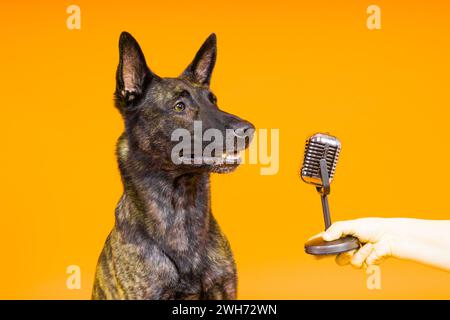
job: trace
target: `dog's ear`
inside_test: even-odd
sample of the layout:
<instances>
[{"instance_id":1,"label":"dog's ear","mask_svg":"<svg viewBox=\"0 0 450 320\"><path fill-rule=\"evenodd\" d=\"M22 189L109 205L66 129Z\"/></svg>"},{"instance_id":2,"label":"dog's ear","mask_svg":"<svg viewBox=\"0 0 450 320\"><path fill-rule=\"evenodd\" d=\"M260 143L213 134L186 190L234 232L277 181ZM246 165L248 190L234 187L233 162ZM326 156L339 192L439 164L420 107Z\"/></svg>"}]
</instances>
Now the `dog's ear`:
<instances>
[{"instance_id":1,"label":"dog's ear","mask_svg":"<svg viewBox=\"0 0 450 320\"><path fill-rule=\"evenodd\" d=\"M213 32L206 40L201 47L197 53L194 59L191 63L186 69L181 76L182 78L186 78L196 83L209 86L212 73L216 60L217 51L216 36Z\"/></svg>"},{"instance_id":2,"label":"dog's ear","mask_svg":"<svg viewBox=\"0 0 450 320\"><path fill-rule=\"evenodd\" d=\"M145 58L139 45L135 39L128 32L122 32L119 41L119 63L116 75L116 89L115 93L116 99L125 103L130 103L139 98L143 91L145 84L155 76L147 66Z\"/></svg>"}]
</instances>

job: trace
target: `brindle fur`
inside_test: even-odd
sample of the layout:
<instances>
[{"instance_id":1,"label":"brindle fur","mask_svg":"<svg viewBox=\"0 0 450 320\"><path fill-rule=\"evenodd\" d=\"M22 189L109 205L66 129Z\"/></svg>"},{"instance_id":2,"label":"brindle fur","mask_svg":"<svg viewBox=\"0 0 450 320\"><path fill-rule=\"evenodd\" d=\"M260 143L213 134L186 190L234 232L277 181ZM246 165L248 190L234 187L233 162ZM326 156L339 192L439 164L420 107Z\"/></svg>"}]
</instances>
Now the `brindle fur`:
<instances>
[{"instance_id":1,"label":"brindle fur","mask_svg":"<svg viewBox=\"0 0 450 320\"><path fill-rule=\"evenodd\" d=\"M139 45L131 35L125 32L120 36L119 47L120 58L117 73L115 100L125 122L125 130L119 139L116 152L124 190L115 212L115 224L106 241L98 261L92 299L235 299L237 281L235 264L229 244L212 215L210 201L210 172L230 172L238 165L176 165L171 161L170 152L175 143L170 138L172 131L177 128L185 128L192 131L193 120L201 120L205 129L216 128L225 133L225 129L254 129L250 123L218 109L215 97L209 89L210 78L216 59L216 39L214 33L207 39L188 68L177 78L160 78L148 68ZM181 100L187 107L178 113L172 105Z\"/></svg>"}]
</instances>

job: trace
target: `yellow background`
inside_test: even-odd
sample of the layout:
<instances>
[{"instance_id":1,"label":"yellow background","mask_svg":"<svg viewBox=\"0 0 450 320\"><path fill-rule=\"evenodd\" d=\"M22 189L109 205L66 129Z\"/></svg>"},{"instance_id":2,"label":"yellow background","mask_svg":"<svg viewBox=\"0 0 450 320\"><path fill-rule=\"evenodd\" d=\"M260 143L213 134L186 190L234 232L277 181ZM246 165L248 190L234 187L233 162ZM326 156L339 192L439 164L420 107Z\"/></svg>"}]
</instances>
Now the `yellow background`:
<instances>
[{"instance_id":1,"label":"yellow background","mask_svg":"<svg viewBox=\"0 0 450 320\"><path fill-rule=\"evenodd\" d=\"M371 291L366 288L366 276L362 270L337 267L332 259L317 261L303 252L303 242L323 226L319 197L312 186L304 184L298 177L306 137L318 131L329 131L341 139L343 146L330 201L334 220L371 216L449 219L448 189L450 154L449 141L450 33L449 4L444 1L193 1L77 1L2 1L0 13L1 46L0 203L0 298L89 298L97 258L114 219L114 209L122 191L114 153L115 143L123 128L120 116L112 102L118 56L117 41L122 29L131 32L140 42L152 70L163 76L176 76L185 68L209 33L216 32L218 37L218 61L212 83L222 108L250 120L259 128L278 128L280 132L280 170L276 176L261 176L259 165L245 165L232 175L213 176L212 195L213 212L230 241L237 261L239 276L239 298L450 298L450 274L410 262L389 260L382 265L382 289ZM369 31L366 27L366 7L374 3L382 8L382 30ZM66 290L66 267L72 264L80 265L82 274L82 290ZM68 30L66 26L66 7L74 3L81 7L81 30Z\"/></svg>"}]
</instances>

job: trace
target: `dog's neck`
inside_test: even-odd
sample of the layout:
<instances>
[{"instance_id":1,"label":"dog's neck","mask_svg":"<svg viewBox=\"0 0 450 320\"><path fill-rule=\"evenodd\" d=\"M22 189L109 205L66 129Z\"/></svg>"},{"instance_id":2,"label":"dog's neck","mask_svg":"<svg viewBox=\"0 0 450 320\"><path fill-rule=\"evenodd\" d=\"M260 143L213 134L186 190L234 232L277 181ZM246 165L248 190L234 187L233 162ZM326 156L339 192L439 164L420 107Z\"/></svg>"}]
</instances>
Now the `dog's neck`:
<instances>
[{"instance_id":1,"label":"dog's neck","mask_svg":"<svg viewBox=\"0 0 450 320\"><path fill-rule=\"evenodd\" d=\"M144 232L154 241L169 251L188 254L197 247L204 245L207 235L210 221L210 200L209 173L204 173L177 175L168 171L154 169L148 162L148 157L138 150L131 150L125 135L121 135L117 147L117 154L124 187L124 193L116 210L116 227L127 233Z\"/></svg>"}]
</instances>

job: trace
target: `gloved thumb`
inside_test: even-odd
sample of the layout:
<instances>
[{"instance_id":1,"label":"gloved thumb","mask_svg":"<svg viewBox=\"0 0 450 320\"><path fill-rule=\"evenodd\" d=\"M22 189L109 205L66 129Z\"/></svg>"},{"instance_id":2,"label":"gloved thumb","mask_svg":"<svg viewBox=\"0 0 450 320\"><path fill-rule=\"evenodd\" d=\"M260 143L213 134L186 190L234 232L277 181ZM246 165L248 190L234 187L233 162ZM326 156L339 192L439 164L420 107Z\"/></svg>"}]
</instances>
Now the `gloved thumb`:
<instances>
[{"instance_id":1,"label":"gloved thumb","mask_svg":"<svg viewBox=\"0 0 450 320\"><path fill-rule=\"evenodd\" d=\"M335 240L347 235L351 235L354 233L353 226L353 222L351 221L341 221L333 224L324 232L323 236L322 236L325 241L330 241Z\"/></svg>"}]
</instances>

